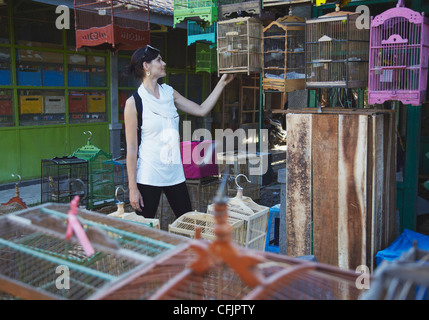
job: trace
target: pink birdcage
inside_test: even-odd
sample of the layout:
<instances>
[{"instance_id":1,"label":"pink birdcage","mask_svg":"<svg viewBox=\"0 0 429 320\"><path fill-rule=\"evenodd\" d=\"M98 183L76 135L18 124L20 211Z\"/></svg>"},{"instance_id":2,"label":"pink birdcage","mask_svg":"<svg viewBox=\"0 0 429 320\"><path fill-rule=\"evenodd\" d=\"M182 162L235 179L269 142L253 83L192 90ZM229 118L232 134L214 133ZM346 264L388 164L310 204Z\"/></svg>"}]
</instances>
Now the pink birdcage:
<instances>
[{"instance_id":1,"label":"pink birdcage","mask_svg":"<svg viewBox=\"0 0 429 320\"><path fill-rule=\"evenodd\" d=\"M404 7L403 1L399 0L396 7L388 10L377 16L372 18L370 36L370 50L368 104L380 104L389 100L400 101L405 104L420 105L425 101L428 75L429 37L429 20L424 15Z\"/></svg>"}]
</instances>

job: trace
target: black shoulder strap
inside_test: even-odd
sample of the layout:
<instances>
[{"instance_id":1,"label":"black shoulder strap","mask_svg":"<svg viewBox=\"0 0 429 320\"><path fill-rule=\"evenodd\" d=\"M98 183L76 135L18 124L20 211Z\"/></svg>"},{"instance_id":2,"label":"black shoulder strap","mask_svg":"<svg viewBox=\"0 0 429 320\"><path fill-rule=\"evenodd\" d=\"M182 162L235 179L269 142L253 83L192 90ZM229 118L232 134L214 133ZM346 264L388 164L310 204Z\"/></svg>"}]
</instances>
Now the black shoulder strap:
<instances>
[{"instance_id":1,"label":"black shoulder strap","mask_svg":"<svg viewBox=\"0 0 429 320\"><path fill-rule=\"evenodd\" d=\"M142 100L140 96L136 90L133 94L138 115L138 125L137 129L138 147L139 147L141 143L141 133L142 119L142 115L143 107Z\"/></svg>"}]
</instances>

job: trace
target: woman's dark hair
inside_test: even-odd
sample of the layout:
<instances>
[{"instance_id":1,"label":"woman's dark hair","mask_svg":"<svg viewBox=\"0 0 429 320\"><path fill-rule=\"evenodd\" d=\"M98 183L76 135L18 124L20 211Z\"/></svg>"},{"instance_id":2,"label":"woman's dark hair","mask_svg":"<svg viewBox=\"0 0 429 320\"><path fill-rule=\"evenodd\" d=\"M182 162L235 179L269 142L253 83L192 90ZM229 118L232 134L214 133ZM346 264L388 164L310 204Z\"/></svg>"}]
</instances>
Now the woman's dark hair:
<instances>
[{"instance_id":1,"label":"woman's dark hair","mask_svg":"<svg viewBox=\"0 0 429 320\"><path fill-rule=\"evenodd\" d=\"M130 63L125 70L126 74L130 75L134 75L135 78L141 80L144 74L143 66L143 62L150 62L159 56L160 50L153 47L149 45L138 49L133 53L131 58Z\"/></svg>"}]
</instances>

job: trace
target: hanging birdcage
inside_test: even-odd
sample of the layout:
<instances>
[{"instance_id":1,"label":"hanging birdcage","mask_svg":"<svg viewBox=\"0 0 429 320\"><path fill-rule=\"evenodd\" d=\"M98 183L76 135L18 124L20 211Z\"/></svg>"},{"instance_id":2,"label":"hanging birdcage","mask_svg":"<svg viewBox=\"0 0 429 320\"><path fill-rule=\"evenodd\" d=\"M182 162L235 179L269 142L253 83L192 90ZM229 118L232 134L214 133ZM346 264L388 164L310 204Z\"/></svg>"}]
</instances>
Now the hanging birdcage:
<instances>
[{"instance_id":1,"label":"hanging birdcage","mask_svg":"<svg viewBox=\"0 0 429 320\"><path fill-rule=\"evenodd\" d=\"M179 23L186 19L191 19L199 21L204 21L210 24L214 23L218 17L218 13L217 0L174 0L174 27Z\"/></svg>"},{"instance_id":2,"label":"hanging birdcage","mask_svg":"<svg viewBox=\"0 0 429 320\"><path fill-rule=\"evenodd\" d=\"M204 22L202 23L199 21L187 21L187 44L190 45L193 43L198 42L210 43L212 44L216 42L216 23L209 24Z\"/></svg>"},{"instance_id":3,"label":"hanging birdcage","mask_svg":"<svg viewBox=\"0 0 429 320\"><path fill-rule=\"evenodd\" d=\"M356 21L359 16L357 13L340 11L337 4L336 11L317 18L306 21L306 43L305 47L306 63L306 88L362 88L367 86L368 80L369 30L363 28L359 29Z\"/></svg>"},{"instance_id":4,"label":"hanging birdcage","mask_svg":"<svg viewBox=\"0 0 429 320\"><path fill-rule=\"evenodd\" d=\"M128 1L122 0L75 0L74 8L75 12L76 38L76 49L84 46L93 47L108 48L115 51L120 50L134 50L150 43L149 1L143 0L133 1L132 4Z\"/></svg>"},{"instance_id":5,"label":"hanging birdcage","mask_svg":"<svg viewBox=\"0 0 429 320\"><path fill-rule=\"evenodd\" d=\"M55 202L56 203L69 203L77 194L80 198L81 205L88 206L88 162L87 160L74 157L66 157L57 157L50 159L42 159L41 164L41 203Z\"/></svg>"},{"instance_id":6,"label":"hanging birdcage","mask_svg":"<svg viewBox=\"0 0 429 320\"><path fill-rule=\"evenodd\" d=\"M426 96L429 61L429 19L421 14L403 6L403 2L399 1L397 6L384 12L372 19L371 24L370 55L368 93L368 104L380 104L389 100L400 101L405 104L420 105L425 102Z\"/></svg>"},{"instance_id":7,"label":"hanging birdcage","mask_svg":"<svg viewBox=\"0 0 429 320\"><path fill-rule=\"evenodd\" d=\"M281 99L280 106L283 110L286 100L286 93L292 91L305 89L305 56L304 52L305 40L305 20L292 15L290 10L289 15L278 19L269 24L264 30L264 49L263 62L264 66L263 79L263 87L265 95L281 94Z\"/></svg>"},{"instance_id":8,"label":"hanging birdcage","mask_svg":"<svg viewBox=\"0 0 429 320\"><path fill-rule=\"evenodd\" d=\"M260 15L262 12L262 0L219 0L219 20L223 20L233 16L234 15L242 14L245 12L250 15Z\"/></svg>"},{"instance_id":9,"label":"hanging birdcage","mask_svg":"<svg viewBox=\"0 0 429 320\"><path fill-rule=\"evenodd\" d=\"M263 29L261 21L257 19L249 17L219 21L217 24L217 39L218 61L218 74L225 73L248 73L246 74L262 72L262 33Z\"/></svg>"},{"instance_id":10,"label":"hanging birdcage","mask_svg":"<svg viewBox=\"0 0 429 320\"><path fill-rule=\"evenodd\" d=\"M91 144L92 133L88 131L91 136L86 145L76 150L72 155L78 158L86 160L88 163L88 182L89 186L88 199L88 208L92 209L113 203L114 199L115 188L112 155Z\"/></svg>"},{"instance_id":11,"label":"hanging birdcage","mask_svg":"<svg viewBox=\"0 0 429 320\"><path fill-rule=\"evenodd\" d=\"M217 71L217 55L216 46L203 43L196 43L196 72L201 72L199 71L211 73Z\"/></svg>"}]
</instances>

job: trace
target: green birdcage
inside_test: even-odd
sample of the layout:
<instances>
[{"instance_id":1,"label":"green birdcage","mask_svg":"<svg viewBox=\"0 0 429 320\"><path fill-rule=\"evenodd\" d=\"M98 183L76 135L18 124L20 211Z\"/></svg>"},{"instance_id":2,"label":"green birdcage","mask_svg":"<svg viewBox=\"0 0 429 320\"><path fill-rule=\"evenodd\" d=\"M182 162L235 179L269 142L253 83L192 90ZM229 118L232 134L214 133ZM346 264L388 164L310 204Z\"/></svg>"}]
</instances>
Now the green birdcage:
<instances>
[{"instance_id":1,"label":"green birdcage","mask_svg":"<svg viewBox=\"0 0 429 320\"><path fill-rule=\"evenodd\" d=\"M174 27L179 23L188 18L194 20L202 20L207 22L211 24L216 21L217 21L218 15L217 0L174 0Z\"/></svg>"},{"instance_id":2,"label":"green birdcage","mask_svg":"<svg viewBox=\"0 0 429 320\"><path fill-rule=\"evenodd\" d=\"M89 186L88 205L88 209L92 209L109 204L114 203L115 197L114 174L112 156L111 154L106 152L91 144L92 133L89 131L83 134L89 133L90 137L86 145L76 150L72 155L78 158L83 159L88 161L88 180Z\"/></svg>"},{"instance_id":3,"label":"green birdcage","mask_svg":"<svg viewBox=\"0 0 429 320\"><path fill-rule=\"evenodd\" d=\"M200 72L199 71L211 73L217 71L217 57L216 44L212 45L203 43L196 43L196 72Z\"/></svg>"}]
</instances>

